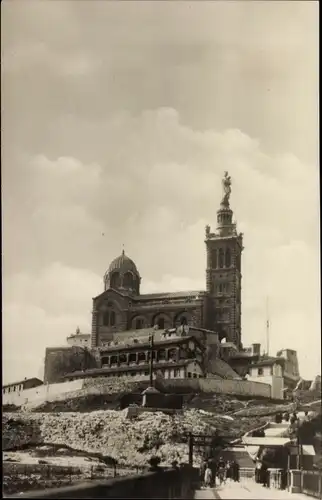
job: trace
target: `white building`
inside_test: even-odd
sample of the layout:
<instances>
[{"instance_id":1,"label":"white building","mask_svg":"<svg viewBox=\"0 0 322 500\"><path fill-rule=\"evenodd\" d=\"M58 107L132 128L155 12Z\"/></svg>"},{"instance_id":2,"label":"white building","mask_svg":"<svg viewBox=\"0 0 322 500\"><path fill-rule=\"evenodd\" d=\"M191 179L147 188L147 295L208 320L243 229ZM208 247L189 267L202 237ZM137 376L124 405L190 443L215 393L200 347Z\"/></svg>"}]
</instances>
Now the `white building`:
<instances>
[{"instance_id":1,"label":"white building","mask_svg":"<svg viewBox=\"0 0 322 500\"><path fill-rule=\"evenodd\" d=\"M71 334L68 338L67 336L67 341L68 345L73 346L77 346L86 347L86 346L90 347L90 343L91 335L87 333L81 333L81 332L78 326L75 333L76 334Z\"/></svg>"},{"instance_id":2,"label":"white building","mask_svg":"<svg viewBox=\"0 0 322 500\"><path fill-rule=\"evenodd\" d=\"M249 375L247 376L247 380L260 382L268 384L271 386L271 397L274 399L284 399L284 378L283 376L285 359L278 357L268 357L265 359L261 359L254 363L249 366Z\"/></svg>"}]
</instances>

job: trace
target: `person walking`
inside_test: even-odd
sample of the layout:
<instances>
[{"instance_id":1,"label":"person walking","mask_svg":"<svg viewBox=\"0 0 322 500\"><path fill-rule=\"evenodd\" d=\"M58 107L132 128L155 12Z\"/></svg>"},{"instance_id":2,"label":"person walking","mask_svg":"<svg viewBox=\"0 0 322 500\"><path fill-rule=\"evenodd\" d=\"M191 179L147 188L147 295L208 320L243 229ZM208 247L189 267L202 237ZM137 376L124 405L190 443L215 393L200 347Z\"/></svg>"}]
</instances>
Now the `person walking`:
<instances>
[{"instance_id":1,"label":"person walking","mask_svg":"<svg viewBox=\"0 0 322 500\"><path fill-rule=\"evenodd\" d=\"M233 477L233 470L232 463L231 461L227 461L226 470L226 479L232 479Z\"/></svg>"},{"instance_id":2,"label":"person walking","mask_svg":"<svg viewBox=\"0 0 322 500\"><path fill-rule=\"evenodd\" d=\"M262 466L260 472L261 477L261 481L260 481L264 487L268 487L268 467L266 463L264 462L263 461Z\"/></svg>"},{"instance_id":3,"label":"person walking","mask_svg":"<svg viewBox=\"0 0 322 500\"><path fill-rule=\"evenodd\" d=\"M233 467L232 465L233 471L233 479L235 482L239 482L240 478L240 469L239 464L235 459L233 462Z\"/></svg>"},{"instance_id":4,"label":"person walking","mask_svg":"<svg viewBox=\"0 0 322 500\"><path fill-rule=\"evenodd\" d=\"M204 482L205 472L207 467L207 463L204 461L203 460L200 466L199 473L199 477L201 485L202 486L204 486Z\"/></svg>"},{"instance_id":5,"label":"person walking","mask_svg":"<svg viewBox=\"0 0 322 500\"><path fill-rule=\"evenodd\" d=\"M260 483L261 481L261 472L262 464L259 459L256 460L255 471L255 481L256 483Z\"/></svg>"},{"instance_id":6,"label":"person walking","mask_svg":"<svg viewBox=\"0 0 322 500\"><path fill-rule=\"evenodd\" d=\"M207 465L204 476L204 483L206 488L207 488L211 487L212 483L212 472L208 464Z\"/></svg>"},{"instance_id":7,"label":"person walking","mask_svg":"<svg viewBox=\"0 0 322 500\"><path fill-rule=\"evenodd\" d=\"M221 484L226 482L226 464L223 458L224 457L220 457L218 464L218 477L220 484L221 486Z\"/></svg>"}]
</instances>

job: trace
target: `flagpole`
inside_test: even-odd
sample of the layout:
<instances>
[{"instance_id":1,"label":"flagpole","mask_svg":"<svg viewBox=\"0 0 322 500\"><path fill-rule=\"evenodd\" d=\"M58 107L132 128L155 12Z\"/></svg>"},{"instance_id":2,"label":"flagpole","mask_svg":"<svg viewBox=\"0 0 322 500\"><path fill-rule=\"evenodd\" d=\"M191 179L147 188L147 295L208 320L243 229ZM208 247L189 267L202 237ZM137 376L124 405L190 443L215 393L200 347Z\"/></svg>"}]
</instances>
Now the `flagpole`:
<instances>
[{"instance_id":1,"label":"flagpole","mask_svg":"<svg viewBox=\"0 0 322 500\"><path fill-rule=\"evenodd\" d=\"M153 387L153 358L154 340L154 333L152 333L149 338L150 348L150 358L149 371L150 387Z\"/></svg>"},{"instance_id":2,"label":"flagpole","mask_svg":"<svg viewBox=\"0 0 322 500\"><path fill-rule=\"evenodd\" d=\"M269 355L269 339L270 329L269 310L269 300L267 295L266 300L266 347L267 355Z\"/></svg>"}]
</instances>

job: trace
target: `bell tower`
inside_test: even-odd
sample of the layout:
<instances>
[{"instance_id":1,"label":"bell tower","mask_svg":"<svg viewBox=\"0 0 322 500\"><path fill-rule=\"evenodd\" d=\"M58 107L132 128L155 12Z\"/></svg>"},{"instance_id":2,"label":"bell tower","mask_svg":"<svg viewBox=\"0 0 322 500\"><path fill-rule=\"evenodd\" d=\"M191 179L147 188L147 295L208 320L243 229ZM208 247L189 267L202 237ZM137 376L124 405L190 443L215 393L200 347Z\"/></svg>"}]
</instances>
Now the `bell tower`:
<instances>
[{"instance_id":1,"label":"bell tower","mask_svg":"<svg viewBox=\"0 0 322 500\"><path fill-rule=\"evenodd\" d=\"M224 338L228 341L234 343L239 350L242 347L241 336L241 256L243 249L243 233L237 233L236 224L233 220L233 212L230 206L231 184L231 178L226 171L222 181L223 191L223 195L217 215L217 227L216 232L211 232L210 226L206 226L206 237L205 241L207 254L206 285L208 296L208 306L207 310L208 322L208 327L218 332L221 340Z\"/></svg>"}]
</instances>

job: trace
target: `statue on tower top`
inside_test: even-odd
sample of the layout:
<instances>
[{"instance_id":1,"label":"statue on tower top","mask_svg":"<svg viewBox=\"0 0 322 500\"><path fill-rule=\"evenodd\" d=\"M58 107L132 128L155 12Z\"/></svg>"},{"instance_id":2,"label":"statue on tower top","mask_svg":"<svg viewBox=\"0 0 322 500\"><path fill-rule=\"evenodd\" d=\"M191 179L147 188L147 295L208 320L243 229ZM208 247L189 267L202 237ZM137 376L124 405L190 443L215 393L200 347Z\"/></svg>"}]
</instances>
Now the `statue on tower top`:
<instances>
[{"instance_id":1,"label":"statue on tower top","mask_svg":"<svg viewBox=\"0 0 322 500\"><path fill-rule=\"evenodd\" d=\"M231 193L231 178L228 173L229 172L225 171L224 176L222 180L222 184L224 193L221 203L221 205L226 206L224 207L229 207L229 201Z\"/></svg>"}]
</instances>

